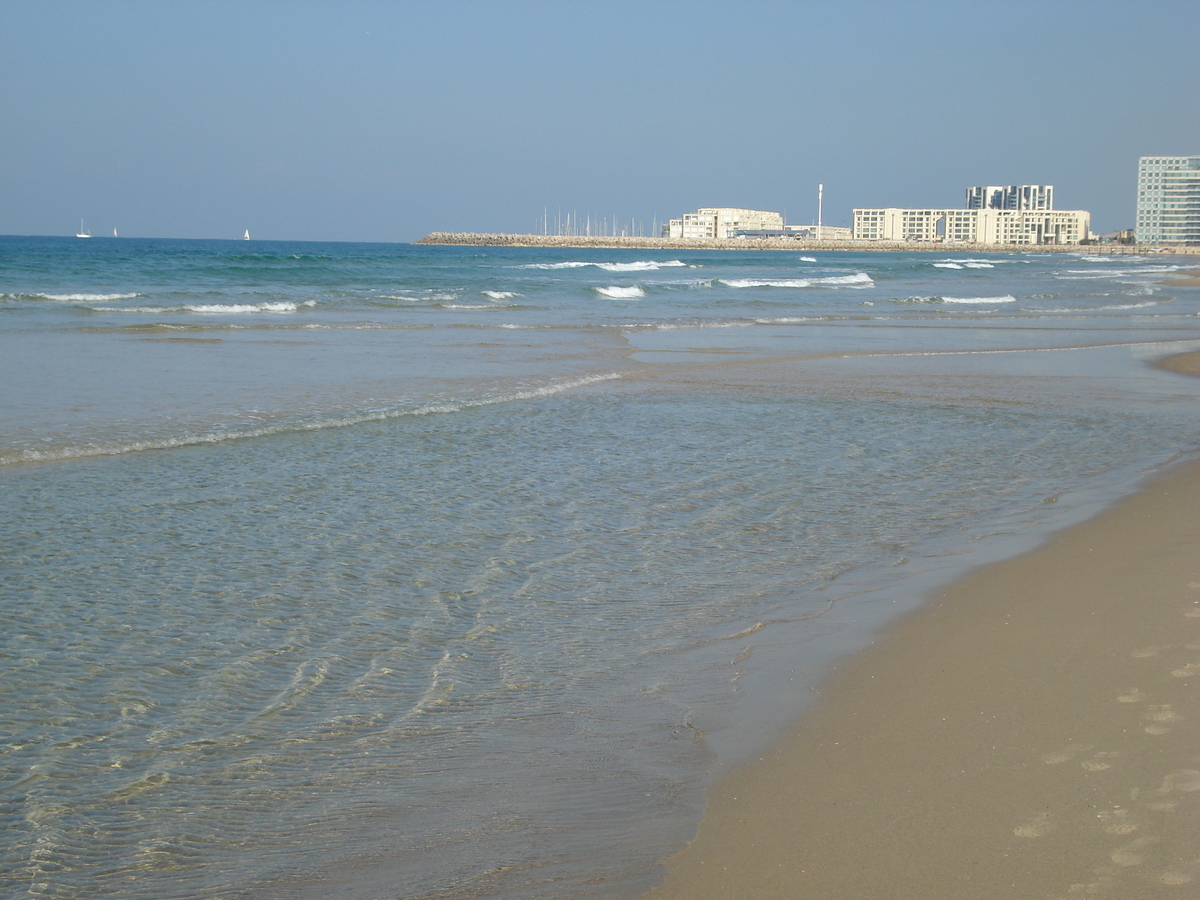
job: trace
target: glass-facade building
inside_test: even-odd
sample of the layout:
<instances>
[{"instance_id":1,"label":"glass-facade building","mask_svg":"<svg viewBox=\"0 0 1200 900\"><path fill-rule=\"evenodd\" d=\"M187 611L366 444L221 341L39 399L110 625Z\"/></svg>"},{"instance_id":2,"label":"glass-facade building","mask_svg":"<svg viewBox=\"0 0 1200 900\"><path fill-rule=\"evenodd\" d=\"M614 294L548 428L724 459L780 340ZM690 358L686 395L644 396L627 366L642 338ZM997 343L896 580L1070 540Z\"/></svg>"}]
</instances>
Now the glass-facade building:
<instances>
[{"instance_id":1,"label":"glass-facade building","mask_svg":"<svg viewBox=\"0 0 1200 900\"><path fill-rule=\"evenodd\" d=\"M1153 156L1139 158L1137 204L1136 237L1138 243L1200 243L1200 156Z\"/></svg>"}]
</instances>

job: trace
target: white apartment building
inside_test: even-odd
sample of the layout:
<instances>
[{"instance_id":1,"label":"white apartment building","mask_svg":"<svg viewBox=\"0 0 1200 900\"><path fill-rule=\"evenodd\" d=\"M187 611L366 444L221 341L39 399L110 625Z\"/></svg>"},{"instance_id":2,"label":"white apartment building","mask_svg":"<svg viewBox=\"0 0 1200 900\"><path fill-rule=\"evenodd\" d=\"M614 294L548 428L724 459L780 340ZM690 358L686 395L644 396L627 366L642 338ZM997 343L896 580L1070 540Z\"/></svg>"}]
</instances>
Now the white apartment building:
<instances>
[{"instance_id":1,"label":"white apartment building","mask_svg":"<svg viewBox=\"0 0 1200 900\"><path fill-rule=\"evenodd\" d=\"M1090 233L1090 213L1082 210L929 209L876 208L854 210L853 237L857 240L931 242L1008 245L1017 244L1074 244L1088 238Z\"/></svg>"},{"instance_id":2,"label":"white apartment building","mask_svg":"<svg viewBox=\"0 0 1200 900\"><path fill-rule=\"evenodd\" d=\"M1139 158L1137 204L1136 239L1138 243L1200 243L1200 156L1156 156Z\"/></svg>"},{"instance_id":3,"label":"white apartment building","mask_svg":"<svg viewBox=\"0 0 1200 900\"><path fill-rule=\"evenodd\" d=\"M966 188L966 209L988 209L1044 211L1053 209L1053 185L1010 185L1008 186L980 186Z\"/></svg>"},{"instance_id":4,"label":"white apartment building","mask_svg":"<svg viewBox=\"0 0 1200 900\"><path fill-rule=\"evenodd\" d=\"M738 230L766 230L783 231L783 217L780 213L738 208L701 208L678 219L671 219L666 230L668 238L732 238Z\"/></svg>"}]
</instances>

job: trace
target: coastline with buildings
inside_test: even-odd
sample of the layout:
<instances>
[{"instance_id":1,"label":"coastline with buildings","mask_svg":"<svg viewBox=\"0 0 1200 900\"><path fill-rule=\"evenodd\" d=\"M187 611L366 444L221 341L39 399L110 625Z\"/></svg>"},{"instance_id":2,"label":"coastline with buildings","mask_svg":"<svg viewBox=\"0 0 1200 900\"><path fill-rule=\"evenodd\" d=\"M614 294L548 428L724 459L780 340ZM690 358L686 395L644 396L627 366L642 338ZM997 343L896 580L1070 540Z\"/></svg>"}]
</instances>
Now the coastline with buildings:
<instances>
[{"instance_id":1,"label":"coastline with buildings","mask_svg":"<svg viewBox=\"0 0 1200 900\"><path fill-rule=\"evenodd\" d=\"M425 245L500 247L690 250L714 250L737 251L755 250L776 251L945 252L955 249L969 249L973 252L1002 253L1085 253L1097 255L1137 255L1158 254L1200 256L1200 246L1161 244L1128 244L1124 243L969 245L940 241L866 240L845 239L839 240L783 237L761 238L665 238L458 232L432 232L413 243Z\"/></svg>"},{"instance_id":2,"label":"coastline with buildings","mask_svg":"<svg viewBox=\"0 0 1200 900\"><path fill-rule=\"evenodd\" d=\"M1138 167L1136 226L1100 236L1092 232L1090 211L1055 209L1053 185L986 185L967 187L964 207L876 207L852 209L852 227L823 225L821 209L823 185L819 185L817 224L790 226L780 212L737 207L702 207L664 223L656 236L593 233L590 216L584 234L575 233L568 215L567 228L550 235L545 214L541 234L431 232L416 244L472 246L737 250L867 250L889 252L943 252L953 247L988 252L1052 252L1085 250L1091 254L1120 255L1158 253L1195 255L1200 252L1200 156L1140 157Z\"/></svg>"}]
</instances>

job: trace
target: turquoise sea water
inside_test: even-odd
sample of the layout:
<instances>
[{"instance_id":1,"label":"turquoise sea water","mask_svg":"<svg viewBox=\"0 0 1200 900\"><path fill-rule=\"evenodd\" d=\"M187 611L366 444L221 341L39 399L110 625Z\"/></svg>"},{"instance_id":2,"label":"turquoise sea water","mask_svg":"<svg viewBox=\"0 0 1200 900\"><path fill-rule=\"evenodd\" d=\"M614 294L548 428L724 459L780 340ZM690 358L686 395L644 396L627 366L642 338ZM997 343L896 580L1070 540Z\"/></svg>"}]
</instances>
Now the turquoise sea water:
<instances>
[{"instance_id":1,"label":"turquoise sea water","mask_svg":"<svg viewBox=\"0 0 1200 900\"><path fill-rule=\"evenodd\" d=\"M864 642L940 578L1021 547L1133 487L1141 476L1200 449L1200 381L1149 368L1151 359L1200 346L1200 290L1160 283L1186 264L1172 259L1005 254L725 253L409 247L397 245L0 238L0 736L0 889L19 897L633 897L656 882L657 861L689 840L702 813L705 778L759 748L801 710L831 659Z\"/></svg>"}]
</instances>

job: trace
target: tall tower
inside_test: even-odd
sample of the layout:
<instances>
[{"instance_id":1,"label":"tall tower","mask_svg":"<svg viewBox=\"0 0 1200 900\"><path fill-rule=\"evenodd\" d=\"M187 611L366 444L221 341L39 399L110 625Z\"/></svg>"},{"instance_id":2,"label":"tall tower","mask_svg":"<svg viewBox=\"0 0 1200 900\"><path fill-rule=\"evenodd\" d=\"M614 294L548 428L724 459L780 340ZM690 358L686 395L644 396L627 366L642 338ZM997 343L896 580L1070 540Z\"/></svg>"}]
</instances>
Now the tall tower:
<instances>
[{"instance_id":1,"label":"tall tower","mask_svg":"<svg viewBox=\"0 0 1200 900\"><path fill-rule=\"evenodd\" d=\"M1200 243L1200 156L1154 156L1139 158L1137 197L1136 239L1138 243Z\"/></svg>"}]
</instances>

